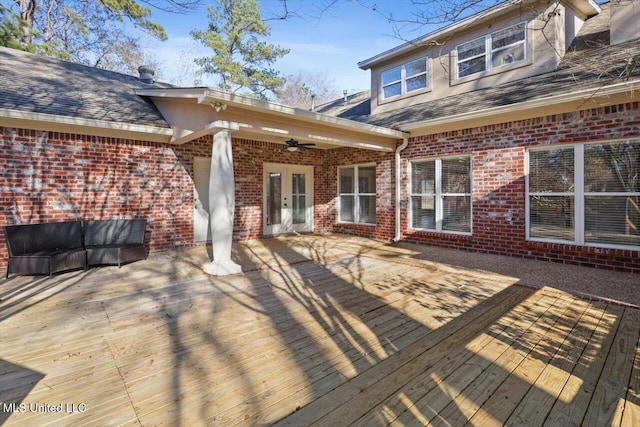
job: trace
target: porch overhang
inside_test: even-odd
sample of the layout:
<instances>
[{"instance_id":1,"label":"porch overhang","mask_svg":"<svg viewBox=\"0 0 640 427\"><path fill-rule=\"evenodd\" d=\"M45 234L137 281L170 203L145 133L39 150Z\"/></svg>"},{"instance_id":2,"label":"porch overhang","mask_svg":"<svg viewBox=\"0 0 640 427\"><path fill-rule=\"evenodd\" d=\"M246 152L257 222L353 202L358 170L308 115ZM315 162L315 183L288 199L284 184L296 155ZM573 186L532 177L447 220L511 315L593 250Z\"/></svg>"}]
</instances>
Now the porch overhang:
<instances>
[{"instance_id":1,"label":"porch overhang","mask_svg":"<svg viewBox=\"0 0 640 427\"><path fill-rule=\"evenodd\" d=\"M238 124L238 131L234 132L234 138L256 139L269 142L283 143L292 137L300 142L317 144L314 148L327 149L345 147L392 152L403 135L401 131L322 114L208 88L180 88L176 89L145 89L136 91L137 95L149 97L159 109L173 130L172 144L183 144L208 134L210 124L221 120Z\"/></svg>"}]
</instances>

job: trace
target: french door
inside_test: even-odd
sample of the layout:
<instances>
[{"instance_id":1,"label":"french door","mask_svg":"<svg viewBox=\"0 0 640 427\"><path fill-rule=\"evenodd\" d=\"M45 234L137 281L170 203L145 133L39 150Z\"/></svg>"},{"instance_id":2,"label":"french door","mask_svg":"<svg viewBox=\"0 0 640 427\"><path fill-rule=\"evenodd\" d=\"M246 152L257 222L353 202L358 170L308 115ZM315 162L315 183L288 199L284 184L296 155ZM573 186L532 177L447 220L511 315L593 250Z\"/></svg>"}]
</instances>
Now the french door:
<instances>
[{"instance_id":1,"label":"french door","mask_svg":"<svg viewBox=\"0 0 640 427\"><path fill-rule=\"evenodd\" d=\"M294 232L308 232L313 231L313 167L309 166L291 165L264 163L264 182L263 231L264 235L271 235Z\"/></svg>"}]
</instances>

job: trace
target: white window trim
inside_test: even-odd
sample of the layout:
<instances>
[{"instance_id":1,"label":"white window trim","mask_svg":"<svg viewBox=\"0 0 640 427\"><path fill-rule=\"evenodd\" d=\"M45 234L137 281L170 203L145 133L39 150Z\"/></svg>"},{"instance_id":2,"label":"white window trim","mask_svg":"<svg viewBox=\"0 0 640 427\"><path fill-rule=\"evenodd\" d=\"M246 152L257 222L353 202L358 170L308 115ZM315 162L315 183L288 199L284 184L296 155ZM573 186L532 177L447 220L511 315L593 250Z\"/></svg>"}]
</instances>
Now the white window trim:
<instances>
[{"instance_id":1,"label":"white window trim","mask_svg":"<svg viewBox=\"0 0 640 427\"><path fill-rule=\"evenodd\" d=\"M409 204L409 221L408 225L410 230L427 232L469 236L473 235L473 203L471 203L469 224L470 232L464 232L452 230L443 230L442 225L444 215L443 202L444 198L448 196L469 196L472 200L473 194L473 174L472 157L469 155L455 155L451 156L423 159L417 159L409 161L409 178L408 182ZM412 171L414 164L421 163L430 162L435 160L435 187L433 195L435 204L435 209L436 213L435 222L436 227L434 229L413 227L413 198L432 193L412 193L413 176ZM442 193L442 160L457 158L469 157L470 193Z\"/></svg>"},{"instance_id":2,"label":"white window trim","mask_svg":"<svg viewBox=\"0 0 640 427\"><path fill-rule=\"evenodd\" d=\"M476 77L484 73L489 73L493 70L513 66L518 66L528 61L529 55L528 24L526 21L522 21L499 30L467 41L456 46L455 54L456 76L456 80L466 79ZM492 41L493 35L499 32L522 24L524 24L524 40L496 49L492 49ZM499 52L517 44L524 44L524 55L523 59L509 64L505 64L494 67L492 65L492 59L495 52ZM481 39L484 39L485 45L485 53L481 55L472 56L461 61L459 59L458 53L462 45ZM485 69L474 73L463 76L459 75L459 64L484 55L485 57Z\"/></svg>"},{"instance_id":3,"label":"white window trim","mask_svg":"<svg viewBox=\"0 0 640 427\"><path fill-rule=\"evenodd\" d=\"M535 147L527 150L525 158L525 190L526 194L525 201L525 237L527 241L536 242L576 245L580 246L613 249L629 250L634 251L640 250L640 246L599 243L586 242L585 233L585 197L591 195L603 195L600 193L584 192L584 149L587 145L594 144L603 144L621 142L627 141L631 139L615 139L591 142L576 144L554 145L540 147ZM532 151L544 151L559 148L573 147L574 151L574 193L530 193L529 188L529 180L530 176L529 163L529 153ZM567 240L540 238L530 236L530 196L541 194L565 195L574 197L574 240ZM628 192L616 193L607 193L605 194L626 196L630 194L637 194Z\"/></svg>"},{"instance_id":4,"label":"white window trim","mask_svg":"<svg viewBox=\"0 0 640 427\"><path fill-rule=\"evenodd\" d=\"M360 196L376 196L378 193L359 193L359 167L374 167L377 176L377 167L375 163L366 163L364 164L360 164L340 166L338 167L337 180L338 187L337 210L338 223L345 224L352 224L368 226L377 226L377 199L375 203L376 211L376 222L371 223L367 222L360 222ZM343 169L348 169L353 167L354 171L354 193L340 193L340 171ZM341 196L354 196L354 221L341 220ZM377 181L376 183L376 192L377 190Z\"/></svg>"},{"instance_id":5,"label":"white window trim","mask_svg":"<svg viewBox=\"0 0 640 427\"><path fill-rule=\"evenodd\" d=\"M430 76L429 57L425 56L407 62L395 67L385 70L380 73L380 91L383 100L388 100L404 96L417 94L430 89ZM422 88L417 89L407 92L406 85L407 80L426 74L426 86ZM406 66L411 63L416 62L424 59L425 63L425 71L407 77L406 72ZM383 74L399 68L401 71L401 75L399 80L395 80L386 84L383 81ZM384 88L401 82L401 93L389 97L385 97L384 92Z\"/></svg>"}]
</instances>

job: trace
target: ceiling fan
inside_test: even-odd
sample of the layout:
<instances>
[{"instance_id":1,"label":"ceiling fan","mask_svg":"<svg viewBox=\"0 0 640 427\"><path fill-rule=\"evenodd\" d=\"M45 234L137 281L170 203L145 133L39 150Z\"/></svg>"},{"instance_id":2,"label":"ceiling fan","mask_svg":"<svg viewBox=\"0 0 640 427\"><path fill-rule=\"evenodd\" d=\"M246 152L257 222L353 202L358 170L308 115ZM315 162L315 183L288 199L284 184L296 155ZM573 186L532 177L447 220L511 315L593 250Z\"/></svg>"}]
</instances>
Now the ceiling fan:
<instances>
[{"instance_id":1,"label":"ceiling fan","mask_svg":"<svg viewBox=\"0 0 640 427\"><path fill-rule=\"evenodd\" d=\"M315 143L300 143L296 140L292 138L286 141L285 141L287 145L286 149L289 151L297 151L299 147L300 148L307 149L311 146L315 146Z\"/></svg>"}]
</instances>

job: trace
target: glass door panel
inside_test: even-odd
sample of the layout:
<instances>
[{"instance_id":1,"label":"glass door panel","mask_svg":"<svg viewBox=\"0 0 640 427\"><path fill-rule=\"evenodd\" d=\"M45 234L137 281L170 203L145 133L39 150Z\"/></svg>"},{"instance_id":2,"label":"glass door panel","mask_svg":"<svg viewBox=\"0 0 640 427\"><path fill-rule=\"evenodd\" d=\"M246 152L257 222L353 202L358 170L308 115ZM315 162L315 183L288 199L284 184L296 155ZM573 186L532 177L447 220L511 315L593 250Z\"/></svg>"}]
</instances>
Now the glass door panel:
<instances>
[{"instance_id":1,"label":"glass door panel","mask_svg":"<svg viewBox=\"0 0 640 427\"><path fill-rule=\"evenodd\" d=\"M306 175L302 173L294 173L291 175L292 187L292 220L293 224L304 224L306 221L306 188L305 181Z\"/></svg>"},{"instance_id":2,"label":"glass door panel","mask_svg":"<svg viewBox=\"0 0 640 427\"><path fill-rule=\"evenodd\" d=\"M268 226L279 225L282 223L282 173L268 172L267 185L267 196L266 223Z\"/></svg>"},{"instance_id":3,"label":"glass door panel","mask_svg":"<svg viewBox=\"0 0 640 427\"><path fill-rule=\"evenodd\" d=\"M295 232L307 232L313 230L313 167L307 166L272 164L265 163L264 214L264 235Z\"/></svg>"}]
</instances>

